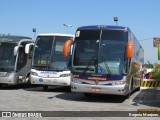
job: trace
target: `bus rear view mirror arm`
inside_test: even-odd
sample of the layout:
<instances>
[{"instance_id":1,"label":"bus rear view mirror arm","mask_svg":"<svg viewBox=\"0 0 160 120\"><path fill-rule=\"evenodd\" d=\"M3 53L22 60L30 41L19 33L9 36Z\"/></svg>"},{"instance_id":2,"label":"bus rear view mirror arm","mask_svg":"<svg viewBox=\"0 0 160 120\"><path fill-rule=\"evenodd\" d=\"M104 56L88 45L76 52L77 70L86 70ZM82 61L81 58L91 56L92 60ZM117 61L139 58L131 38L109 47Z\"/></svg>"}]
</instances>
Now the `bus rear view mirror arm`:
<instances>
[{"instance_id":1,"label":"bus rear view mirror arm","mask_svg":"<svg viewBox=\"0 0 160 120\"><path fill-rule=\"evenodd\" d=\"M63 49L63 56L66 57L68 56L68 50L71 45L73 42L73 40L69 40L71 39L67 40L64 44Z\"/></svg>"},{"instance_id":2,"label":"bus rear view mirror arm","mask_svg":"<svg viewBox=\"0 0 160 120\"><path fill-rule=\"evenodd\" d=\"M33 43L28 43L30 44L26 44L25 49L25 53L28 54L29 54L30 50L30 47L34 45Z\"/></svg>"},{"instance_id":3,"label":"bus rear view mirror arm","mask_svg":"<svg viewBox=\"0 0 160 120\"><path fill-rule=\"evenodd\" d=\"M16 56L18 52L19 47L17 46L14 47L14 51L13 55Z\"/></svg>"},{"instance_id":4,"label":"bus rear view mirror arm","mask_svg":"<svg viewBox=\"0 0 160 120\"><path fill-rule=\"evenodd\" d=\"M21 45L17 46L16 47L15 45L13 54L15 57L18 53L19 47L24 47Z\"/></svg>"}]
</instances>

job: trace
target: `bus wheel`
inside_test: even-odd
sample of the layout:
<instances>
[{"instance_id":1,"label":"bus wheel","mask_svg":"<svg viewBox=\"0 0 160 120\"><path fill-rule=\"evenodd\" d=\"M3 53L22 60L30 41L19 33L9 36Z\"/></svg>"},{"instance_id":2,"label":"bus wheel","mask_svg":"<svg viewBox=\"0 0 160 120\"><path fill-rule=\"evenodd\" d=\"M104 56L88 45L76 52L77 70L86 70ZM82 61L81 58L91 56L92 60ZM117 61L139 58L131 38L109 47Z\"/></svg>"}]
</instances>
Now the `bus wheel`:
<instances>
[{"instance_id":1,"label":"bus wheel","mask_svg":"<svg viewBox=\"0 0 160 120\"><path fill-rule=\"evenodd\" d=\"M130 91L126 96L126 98L129 99L132 93L133 89L133 80L132 78L130 87Z\"/></svg>"},{"instance_id":2,"label":"bus wheel","mask_svg":"<svg viewBox=\"0 0 160 120\"><path fill-rule=\"evenodd\" d=\"M26 80L25 78L27 85L31 85L30 75L27 75Z\"/></svg>"},{"instance_id":3,"label":"bus wheel","mask_svg":"<svg viewBox=\"0 0 160 120\"><path fill-rule=\"evenodd\" d=\"M131 95L131 93L129 93L126 95L126 99L129 99Z\"/></svg>"},{"instance_id":4,"label":"bus wheel","mask_svg":"<svg viewBox=\"0 0 160 120\"><path fill-rule=\"evenodd\" d=\"M43 88L43 90L48 90L48 86L46 85L44 85Z\"/></svg>"},{"instance_id":5,"label":"bus wheel","mask_svg":"<svg viewBox=\"0 0 160 120\"><path fill-rule=\"evenodd\" d=\"M136 91L140 91L140 85L136 90Z\"/></svg>"},{"instance_id":6,"label":"bus wheel","mask_svg":"<svg viewBox=\"0 0 160 120\"><path fill-rule=\"evenodd\" d=\"M136 91L140 91L141 83L142 80L140 80L140 84Z\"/></svg>"},{"instance_id":7,"label":"bus wheel","mask_svg":"<svg viewBox=\"0 0 160 120\"><path fill-rule=\"evenodd\" d=\"M91 97L93 95L90 93L84 93L84 96L87 97Z\"/></svg>"}]
</instances>

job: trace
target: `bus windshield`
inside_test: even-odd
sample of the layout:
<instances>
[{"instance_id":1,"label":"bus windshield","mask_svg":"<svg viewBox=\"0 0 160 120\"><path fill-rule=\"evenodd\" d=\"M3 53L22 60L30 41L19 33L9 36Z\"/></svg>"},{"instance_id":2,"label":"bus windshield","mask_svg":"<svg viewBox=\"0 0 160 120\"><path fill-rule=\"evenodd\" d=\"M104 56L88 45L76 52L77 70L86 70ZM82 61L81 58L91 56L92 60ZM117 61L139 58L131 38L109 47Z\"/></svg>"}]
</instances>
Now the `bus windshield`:
<instances>
[{"instance_id":1,"label":"bus windshield","mask_svg":"<svg viewBox=\"0 0 160 120\"><path fill-rule=\"evenodd\" d=\"M125 56L125 49L127 42L128 36L128 32L117 30L80 30L82 31L78 31L78 36L76 36L75 41L75 46L73 64L73 70L76 72L95 73L96 74L124 74L125 72L126 59Z\"/></svg>"},{"instance_id":2,"label":"bus windshield","mask_svg":"<svg viewBox=\"0 0 160 120\"><path fill-rule=\"evenodd\" d=\"M91 31L86 30L83 30L79 31L77 31L77 33L79 32L79 34L80 35L76 36L75 43L74 58L73 63L73 68L75 67L76 70L81 70L79 71L84 72L95 73L97 62L98 44L99 46L100 31L98 30L89 30Z\"/></svg>"},{"instance_id":3,"label":"bus windshield","mask_svg":"<svg viewBox=\"0 0 160 120\"><path fill-rule=\"evenodd\" d=\"M13 53L15 45L16 46L18 45L15 43L6 43L2 42L4 43L0 43L0 71L6 72L13 71L15 66L15 59L17 58L15 58Z\"/></svg>"},{"instance_id":4,"label":"bus windshield","mask_svg":"<svg viewBox=\"0 0 160 120\"><path fill-rule=\"evenodd\" d=\"M33 62L33 68L44 70L62 70L60 71L68 70L68 67L69 57L63 57L62 50L63 52L63 46L64 42L71 38L72 37L58 36L38 36L36 45L35 46L35 50Z\"/></svg>"},{"instance_id":5,"label":"bus windshield","mask_svg":"<svg viewBox=\"0 0 160 120\"><path fill-rule=\"evenodd\" d=\"M125 69L126 64L125 49L127 42L128 36L128 32L115 30L103 30L102 33L100 45L99 49L98 68L98 73L101 74L125 74L125 73L126 67Z\"/></svg>"}]
</instances>

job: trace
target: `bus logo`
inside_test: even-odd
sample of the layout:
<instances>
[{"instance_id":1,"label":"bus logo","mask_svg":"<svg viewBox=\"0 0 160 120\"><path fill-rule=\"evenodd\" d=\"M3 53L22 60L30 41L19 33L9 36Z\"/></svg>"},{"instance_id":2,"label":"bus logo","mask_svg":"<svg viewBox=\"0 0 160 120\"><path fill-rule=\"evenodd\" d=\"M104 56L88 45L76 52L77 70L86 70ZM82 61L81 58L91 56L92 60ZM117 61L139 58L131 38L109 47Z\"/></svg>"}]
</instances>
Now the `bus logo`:
<instances>
[{"instance_id":1,"label":"bus logo","mask_svg":"<svg viewBox=\"0 0 160 120\"><path fill-rule=\"evenodd\" d=\"M39 78L39 82L43 82L43 79L41 78Z\"/></svg>"},{"instance_id":2,"label":"bus logo","mask_svg":"<svg viewBox=\"0 0 160 120\"><path fill-rule=\"evenodd\" d=\"M102 73L103 69L102 68L98 68L98 73Z\"/></svg>"},{"instance_id":3,"label":"bus logo","mask_svg":"<svg viewBox=\"0 0 160 120\"><path fill-rule=\"evenodd\" d=\"M2 112L2 117L11 117L11 112Z\"/></svg>"},{"instance_id":4,"label":"bus logo","mask_svg":"<svg viewBox=\"0 0 160 120\"><path fill-rule=\"evenodd\" d=\"M95 84L98 85L98 80L97 81L96 79Z\"/></svg>"}]
</instances>

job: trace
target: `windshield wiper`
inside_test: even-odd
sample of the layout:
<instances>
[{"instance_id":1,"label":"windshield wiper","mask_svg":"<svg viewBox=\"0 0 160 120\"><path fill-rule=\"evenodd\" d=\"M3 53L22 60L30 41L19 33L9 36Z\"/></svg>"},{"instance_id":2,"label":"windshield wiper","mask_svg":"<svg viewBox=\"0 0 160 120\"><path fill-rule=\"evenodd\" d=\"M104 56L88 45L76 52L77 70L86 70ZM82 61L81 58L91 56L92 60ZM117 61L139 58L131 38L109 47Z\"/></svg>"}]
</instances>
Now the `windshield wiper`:
<instances>
[{"instance_id":1,"label":"windshield wiper","mask_svg":"<svg viewBox=\"0 0 160 120\"><path fill-rule=\"evenodd\" d=\"M58 72L64 71L64 70L52 69L50 70Z\"/></svg>"},{"instance_id":2,"label":"windshield wiper","mask_svg":"<svg viewBox=\"0 0 160 120\"><path fill-rule=\"evenodd\" d=\"M0 70L4 72L5 72L5 68L3 67L1 63L0 64Z\"/></svg>"},{"instance_id":3,"label":"windshield wiper","mask_svg":"<svg viewBox=\"0 0 160 120\"><path fill-rule=\"evenodd\" d=\"M41 67L37 67L33 66L33 69L42 70L42 68Z\"/></svg>"},{"instance_id":4,"label":"windshield wiper","mask_svg":"<svg viewBox=\"0 0 160 120\"><path fill-rule=\"evenodd\" d=\"M95 69L96 67L96 64L93 65L95 68L89 68L91 65L92 67L91 62L95 56L92 56L92 57L88 63L85 69L84 68L84 73L89 70L90 70L90 71Z\"/></svg>"},{"instance_id":5,"label":"windshield wiper","mask_svg":"<svg viewBox=\"0 0 160 120\"><path fill-rule=\"evenodd\" d=\"M39 64L41 65L33 65L32 67L33 69L42 70L46 69L47 71L48 67L47 65L43 65Z\"/></svg>"},{"instance_id":6,"label":"windshield wiper","mask_svg":"<svg viewBox=\"0 0 160 120\"><path fill-rule=\"evenodd\" d=\"M0 70L0 71L5 72L5 68L1 67Z\"/></svg>"}]
</instances>

